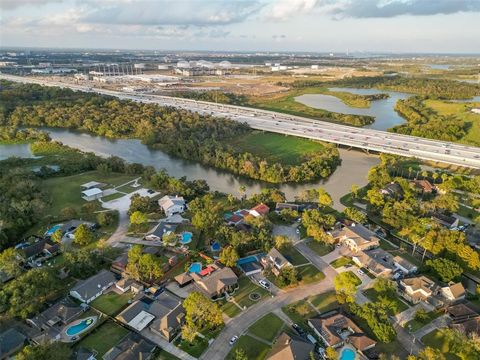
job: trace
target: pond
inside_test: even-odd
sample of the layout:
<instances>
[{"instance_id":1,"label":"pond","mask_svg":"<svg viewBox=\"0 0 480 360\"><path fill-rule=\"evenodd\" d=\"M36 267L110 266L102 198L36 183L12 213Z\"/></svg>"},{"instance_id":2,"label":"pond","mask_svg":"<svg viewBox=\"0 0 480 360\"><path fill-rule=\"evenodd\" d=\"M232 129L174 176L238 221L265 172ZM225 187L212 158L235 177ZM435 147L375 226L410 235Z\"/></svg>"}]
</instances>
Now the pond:
<instances>
[{"instance_id":1,"label":"pond","mask_svg":"<svg viewBox=\"0 0 480 360\"><path fill-rule=\"evenodd\" d=\"M0 144L0 161L6 159L10 157L33 158L36 158L34 157L29 149L29 145L24 143L19 143L21 144Z\"/></svg>"},{"instance_id":2,"label":"pond","mask_svg":"<svg viewBox=\"0 0 480 360\"><path fill-rule=\"evenodd\" d=\"M360 95L371 95L381 93L389 94L390 98L371 101L370 108L358 108L347 105L341 100L333 95L315 94L306 94L296 97L295 100L310 107L327 110L332 112L357 115L366 115L375 117L375 122L364 127L379 130L386 130L396 125L404 124L405 120L393 109L398 99L407 99L412 94L374 89L348 88L328 88L332 91L342 91Z\"/></svg>"},{"instance_id":3,"label":"pond","mask_svg":"<svg viewBox=\"0 0 480 360\"><path fill-rule=\"evenodd\" d=\"M287 200L292 200L304 190L323 186L333 199L336 207L340 211L343 207L339 204L339 198L349 191L353 183L363 187L367 182L367 174L369 169L379 163L378 156L365 154L364 152L343 149L339 149L343 164L327 179L308 184L288 184L274 185L241 177L210 167L195 162L173 157L159 150L150 149L138 140L114 140L88 134L62 129L42 128L50 133L51 138L62 142L66 145L85 151L89 151L101 156L108 156L115 155L129 162L134 162L153 166L157 169L164 168L171 176L178 177L186 176L188 180L201 179L206 180L212 190L227 193L231 193L236 196L241 195L240 187L245 186L247 195L260 192L261 188L268 187L277 187L286 194ZM6 145L0 149L0 159L12 156L32 157L28 143L19 145ZM4 156L3 149L8 149ZM14 150L10 150L10 146L14 146Z\"/></svg>"}]
</instances>

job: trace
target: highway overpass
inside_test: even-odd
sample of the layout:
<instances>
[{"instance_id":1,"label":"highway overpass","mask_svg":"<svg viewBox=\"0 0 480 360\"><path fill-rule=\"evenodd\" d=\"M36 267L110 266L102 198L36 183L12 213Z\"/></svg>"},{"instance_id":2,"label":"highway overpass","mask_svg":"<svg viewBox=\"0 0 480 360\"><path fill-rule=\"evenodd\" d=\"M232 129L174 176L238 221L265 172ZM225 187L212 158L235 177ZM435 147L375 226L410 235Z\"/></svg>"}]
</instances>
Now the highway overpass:
<instances>
[{"instance_id":1,"label":"highway overpass","mask_svg":"<svg viewBox=\"0 0 480 360\"><path fill-rule=\"evenodd\" d=\"M165 96L114 91L69 83L49 80L36 77L24 77L0 74L0 78L17 82L28 83L34 83L47 86L59 86L79 91L92 92L145 103L156 103L163 106L171 106L201 113L224 117L248 124L250 128L328 142L363 150L392 154L461 166L480 169L480 148L460 144L405 135L370 129L360 128L329 122L258 109Z\"/></svg>"}]
</instances>

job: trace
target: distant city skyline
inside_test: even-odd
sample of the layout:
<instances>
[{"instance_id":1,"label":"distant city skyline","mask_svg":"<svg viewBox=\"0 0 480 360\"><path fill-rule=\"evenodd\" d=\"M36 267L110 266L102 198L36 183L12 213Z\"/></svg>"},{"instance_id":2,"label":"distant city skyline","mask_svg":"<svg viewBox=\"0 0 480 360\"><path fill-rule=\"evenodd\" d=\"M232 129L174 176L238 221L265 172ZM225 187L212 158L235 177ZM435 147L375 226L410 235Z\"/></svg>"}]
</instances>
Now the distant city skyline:
<instances>
[{"instance_id":1,"label":"distant city skyline","mask_svg":"<svg viewBox=\"0 0 480 360\"><path fill-rule=\"evenodd\" d=\"M336 52L437 53L478 53L480 49L480 0L280 0L276 1L258 0L191 0L187 1L159 0L1 0L0 5L0 45L4 47L43 47L66 48L223 51Z\"/></svg>"}]
</instances>

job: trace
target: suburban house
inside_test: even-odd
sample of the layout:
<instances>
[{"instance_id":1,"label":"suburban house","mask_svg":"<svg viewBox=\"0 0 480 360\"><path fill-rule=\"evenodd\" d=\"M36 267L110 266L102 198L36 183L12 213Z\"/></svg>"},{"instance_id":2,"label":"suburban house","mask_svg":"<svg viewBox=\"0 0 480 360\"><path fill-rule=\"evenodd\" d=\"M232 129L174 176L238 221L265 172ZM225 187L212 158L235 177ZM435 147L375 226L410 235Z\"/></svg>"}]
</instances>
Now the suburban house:
<instances>
[{"instance_id":1,"label":"suburban house","mask_svg":"<svg viewBox=\"0 0 480 360\"><path fill-rule=\"evenodd\" d=\"M198 273L191 273L190 275L192 278L197 289L211 299L215 299L223 297L226 293L231 292L238 287L238 278L232 270L228 267L220 267L215 264L209 265Z\"/></svg>"},{"instance_id":2,"label":"suburban house","mask_svg":"<svg viewBox=\"0 0 480 360\"><path fill-rule=\"evenodd\" d=\"M441 225L449 229L456 228L459 224L459 219L453 216L451 216L444 214L440 212L435 212L432 216L431 218L436 222Z\"/></svg>"},{"instance_id":3,"label":"suburban house","mask_svg":"<svg viewBox=\"0 0 480 360\"><path fill-rule=\"evenodd\" d=\"M232 226L237 226L243 223L246 216L250 215L249 211L244 209L240 210L238 210L234 212L233 213L229 212L224 215L224 219L227 223L227 225Z\"/></svg>"},{"instance_id":4,"label":"suburban house","mask_svg":"<svg viewBox=\"0 0 480 360\"><path fill-rule=\"evenodd\" d=\"M184 322L185 311L180 300L164 291L155 299L145 296L140 299L135 301L119 314L116 318L136 331L140 332L149 326L150 330L158 334L171 341L180 329Z\"/></svg>"},{"instance_id":5,"label":"suburban house","mask_svg":"<svg viewBox=\"0 0 480 360\"><path fill-rule=\"evenodd\" d=\"M154 241L162 241L163 236L167 234L174 233L178 225L176 224L172 224L161 221L151 230L145 235L145 240Z\"/></svg>"},{"instance_id":6,"label":"suburban house","mask_svg":"<svg viewBox=\"0 0 480 360\"><path fill-rule=\"evenodd\" d=\"M373 275L377 276L388 277L394 272L395 268L393 257L391 254L380 248L375 249L357 252L352 258L353 262L360 267L363 267L369 270Z\"/></svg>"},{"instance_id":7,"label":"suburban house","mask_svg":"<svg viewBox=\"0 0 480 360\"><path fill-rule=\"evenodd\" d=\"M257 205L256 206L249 210L250 215L254 216L255 217L259 217L267 215L269 213L270 209L268 206L262 203Z\"/></svg>"},{"instance_id":8,"label":"suburban house","mask_svg":"<svg viewBox=\"0 0 480 360\"><path fill-rule=\"evenodd\" d=\"M380 193L385 196L387 196L399 200L403 198L404 192L402 188L399 184L395 182L391 182L383 187L384 188L380 189Z\"/></svg>"},{"instance_id":9,"label":"suburban house","mask_svg":"<svg viewBox=\"0 0 480 360\"><path fill-rule=\"evenodd\" d=\"M10 328L0 334L0 359L5 359L9 358L17 352L23 348L26 343L26 337L21 333L14 328Z\"/></svg>"},{"instance_id":10,"label":"suburban house","mask_svg":"<svg viewBox=\"0 0 480 360\"><path fill-rule=\"evenodd\" d=\"M424 276L420 276L399 280L399 290L401 295L407 300L414 304L416 304L422 301L427 302L431 297L437 293L438 287L435 282Z\"/></svg>"},{"instance_id":11,"label":"suburban house","mask_svg":"<svg viewBox=\"0 0 480 360\"><path fill-rule=\"evenodd\" d=\"M451 324L451 328L452 328L468 336L473 334L480 335L480 316L479 316L472 318L461 323L457 323Z\"/></svg>"},{"instance_id":12,"label":"suburban house","mask_svg":"<svg viewBox=\"0 0 480 360\"><path fill-rule=\"evenodd\" d=\"M176 281L180 288L184 287L192 283L193 279L190 275L189 272L185 272L175 276L174 280Z\"/></svg>"},{"instance_id":13,"label":"suburban house","mask_svg":"<svg viewBox=\"0 0 480 360\"><path fill-rule=\"evenodd\" d=\"M99 199L104 196L103 194L103 190L102 190L98 188L89 188L91 189L84 190L80 193L82 193L82 197L84 200L89 202L92 201Z\"/></svg>"},{"instance_id":14,"label":"suburban house","mask_svg":"<svg viewBox=\"0 0 480 360\"><path fill-rule=\"evenodd\" d=\"M167 196L162 197L158 202L160 207L162 208L167 217L177 214L183 213L186 209L186 203L183 197L165 195Z\"/></svg>"},{"instance_id":15,"label":"suburban house","mask_svg":"<svg viewBox=\"0 0 480 360\"><path fill-rule=\"evenodd\" d=\"M31 336L32 341L37 344L48 344L55 341L59 341L61 338L61 333L65 325L72 321L87 309L85 306L80 306L68 298L64 298L41 313L34 317L26 320L27 324L38 331L37 333Z\"/></svg>"},{"instance_id":16,"label":"suburban house","mask_svg":"<svg viewBox=\"0 0 480 360\"><path fill-rule=\"evenodd\" d=\"M293 266L276 248L272 248L261 260L262 265L266 269L271 269L272 273L276 276L278 276L284 267Z\"/></svg>"},{"instance_id":17,"label":"suburban house","mask_svg":"<svg viewBox=\"0 0 480 360\"><path fill-rule=\"evenodd\" d=\"M461 303L454 305L450 306L447 308L447 312L450 317L451 318L453 323L462 323L475 318L479 317L479 314L474 310L467 306L467 305Z\"/></svg>"},{"instance_id":18,"label":"suburban house","mask_svg":"<svg viewBox=\"0 0 480 360\"><path fill-rule=\"evenodd\" d=\"M305 205L290 203L276 203L276 205L275 212L280 213L282 209L296 210L294 211L301 212L305 207Z\"/></svg>"},{"instance_id":19,"label":"suburban house","mask_svg":"<svg viewBox=\"0 0 480 360\"><path fill-rule=\"evenodd\" d=\"M335 238L346 246L354 253L361 251L369 250L378 247L380 244L379 239L374 232L370 230L361 224L354 223L349 226L345 226L341 231L336 234Z\"/></svg>"},{"instance_id":20,"label":"suburban house","mask_svg":"<svg viewBox=\"0 0 480 360\"><path fill-rule=\"evenodd\" d=\"M288 333L283 332L275 341L270 351L267 355L266 360L308 360L311 358L310 355L314 350L314 345L307 341L298 337L294 337L287 334Z\"/></svg>"},{"instance_id":21,"label":"suburban house","mask_svg":"<svg viewBox=\"0 0 480 360\"><path fill-rule=\"evenodd\" d=\"M110 268L112 272L122 275L126 270L126 268L128 264L128 255L129 254L125 253L116 258L112 263L111 268Z\"/></svg>"},{"instance_id":22,"label":"suburban house","mask_svg":"<svg viewBox=\"0 0 480 360\"><path fill-rule=\"evenodd\" d=\"M326 317L316 317L308 320L308 324L319 338L328 346L335 348L341 347L347 342L354 346L358 351L362 352L375 346L376 342L368 337L363 332L351 319L344 315L339 313L335 313Z\"/></svg>"},{"instance_id":23,"label":"suburban house","mask_svg":"<svg viewBox=\"0 0 480 360\"><path fill-rule=\"evenodd\" d=\"M436 192L436 188L429 181L424 179L425 180L414 180L409 183L419 192L423 194L429 194L434 193Z\"/></svg>"},{"instance_id":24,"label":"suburban house","mask_svg":"<svg viewBox=\"0 0 480 360\"><path fill-rule=\"evenodd\" d=\"M454 303L465 299L466 293L464 286L460 282L458 283L453 283L453 282L448 284L448 286L443 287L440 289L440 293L443 297L448 303Z\"/></svg>"},{"instance_id":25,"label":"suburban house","mask_svg":"<svg viewBox=\"0 0 480 360\"><path fill-rule=\"evenodd\" d=\"M113 347L103 355L102 360L148 360L153 358L153 354L157 346L151 342L146 340L140 336L136 334L130 333L127 337L123 338L118 344Z\"/></svg>"},{"instance_id":26,"label":"suburban house","mask_svg":"<svg viewBox=\"0 0 480 360\"><path fill-rule=\"evenodd\" d=\"M110 271L106 270L102 270L97 274L85 280L80 281L71 289L70 294L73 297L87 304L104 293L104 291L114 284L116 280L114 274Z\"/></svg>"},{"instance_id":27,"label":"suburban house","mask_svg":"<svg viewBox=\"0 0 480 360\"><path fill-rule=\"evenodd\" d=\"M407 260L397 255L398 256L393 257L393 261L396 269L400 270L406 275L415 274L418 270L417 266L413 264Z\"/></svg>"},{"instance_id":28,"label":"suburban house","mask_svg":"<svg viewBox=\"0 0 480 360\"><path fill-rule=\"evenodd\" d=\"M34 243L19 249L18 253L24 262L28 264L33 267L40 266L43 261L55 255L60 252L60 245L49 240L40 239L36 239Z\"/></svg>"}]
</instances>

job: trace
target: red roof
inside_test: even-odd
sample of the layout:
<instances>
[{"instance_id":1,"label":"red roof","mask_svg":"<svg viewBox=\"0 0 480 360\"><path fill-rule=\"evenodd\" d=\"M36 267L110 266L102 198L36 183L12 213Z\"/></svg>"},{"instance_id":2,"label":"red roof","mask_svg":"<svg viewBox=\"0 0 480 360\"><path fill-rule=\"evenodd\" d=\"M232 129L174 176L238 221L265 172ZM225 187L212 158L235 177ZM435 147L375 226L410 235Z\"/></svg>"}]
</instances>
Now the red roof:
<instances>
[{"instance_id":1,"label":"red roof","mask_svg":"<svg viewBox=\"0 0 480 360\"><path fill-rule=\"evenodd\" d=\"M229 220L229 222L236 223L241 222L239 221L243 220L243 217L238 215L233 215Z\"/></svg>"},{"instance_id":2,"label":"red roof","mask_svg":"<svg viewBox=\"0 0 480 360\"><path fill-rule=\"evenodd\" d=\"M245 216L249 215L249 212L246 210L243 210L239 211L239 214L243 216Z\"/></svg>"},{"instance_id":3,"label":"red roof","mask_svg":"<svg viewBox=\"0 0 480 360\"><path fill-rule=\"evenodd\" d=\"M262 204L257 205L251 209L251 211L255 211L261 215L265 215L269 213L270 210L268 206L262 203Z\"/></svg>"},{"instance_id":4,"label":"red roof","mask_svg":"<svg viewBox=\"0 0 480 360\"><path fill-rule=\"evenodd\" d=\"M211 273L215 271L215 268L211 266L207 266L207 267L200 271L199 275L201 276L205 276L210 274Z\"/></svg>"}]
</instances>

